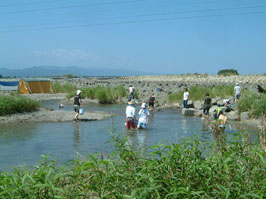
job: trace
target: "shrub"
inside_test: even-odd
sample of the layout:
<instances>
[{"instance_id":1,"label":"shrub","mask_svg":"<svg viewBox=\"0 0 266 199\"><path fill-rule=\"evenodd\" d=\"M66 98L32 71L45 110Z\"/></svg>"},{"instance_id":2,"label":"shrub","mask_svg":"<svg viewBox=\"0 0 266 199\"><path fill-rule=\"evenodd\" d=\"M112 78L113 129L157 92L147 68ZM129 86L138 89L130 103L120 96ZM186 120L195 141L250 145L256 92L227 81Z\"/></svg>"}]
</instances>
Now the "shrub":
<instances>
[{"instance_id":1,"label":"shrub","mask_svg":"<svg viewBox=\"0 0 266 199\"><path fill-rule=\"evenodd\" d=\"M228 76L233 75L238 75L240 74L236 71L238 70L230 69L226 69L224 70L220 70L218 73L218 75Z\"/></svg>"},{"instance_id":2,"label":"shrub","mask_svg":"<svg viewBox=\"0 0 266 199\"><path fill-rule=\"evenodd\" d=\"M55 93L63 93L72 92L77 90L76 86L73 85L69 83L61 84L59 82L56 82L52 83L52 86Z\"/></svg>"},{"instance_id":3,"label":"shrub","mask_svg":"<svg viewBox=\"0 0 266 199\"><path fill-rule=\"evenodd\" d=\"M119 85L120 86L112 87L108 87L98 86L89 88L85 88L81 89L82 91L82 95L81 93L82 98L85 98L96 99L102 104L110 104L114 103L119 99L126 96L126 90L123 86ZM71 97L75 96L75 95L74 91L73 93L69 93L67 96Z\"/></svg>"},{"instance_id":4,"label":"shrub","mask_svg":"<svg viewBox=\"0 0 266 199\"><path fill-rule=\"evenodd\" d=\"M7 199L16 198L63 198L264 198L265 194L266 176L265 167L266 155L259 145L248 144L245 142L240 142L246 135L240 136L236 136L224 143L224 147L220 149L216 144L206 143L201 143L198 138L184 140L177 144L159 144L151 147L144 153L137 151L129 145L127 139L115 137L117 150L104 159L100 154L88 155L88 158L82 160L78 159L72 161L60 168L55 162L50 160L46 157L42 160L41 164L31 169L18 169L8 172L0 172L0 196Z\"/></svg>"},{"instance_id":5,"label":"shrub","mask_svg":"<svg viewBox=\"0 0 266 199\"><path fill-rule=\"evenodd\" d=\"M237 103L237 107L240 113L241 112L249 112L250 116L256 118L266 114L265 109L266 111L266 94L259 94L249 91L244 91L246 92L242 92L240 99Z\"/></svg>"},{"instance_id":6,"label":"shrub","mask_svg":"<svg viewBox=\"0 0 266 199\"><path fill-rule=\"evenodd\" d=\"M205 96L205 95L207 92L209 93L211 98L218 96L223 98L227 98L233 96L234 94L234 86L232 85L220 85L212 87L210 86L204 86L206 87L200 86L193 86L190 88L189 89L189 99L192 100L204 100ZM176 93L172 93L168 95L168 102L182 101L183 99L183 90L182 92Z\"/></svg>"},{"instance_id":7,"label":"shrub","mask_svg":"<svg viewBox=\"0 0 266 199\"><path fill-rule=\"evenodd\" d=\"M31 112L36 111L40 106L40 104L36 101L25 97L19 96L0 96L0 114L1 116L6 115L8 115L16 113Z\"/></svg>"}]
</instances>

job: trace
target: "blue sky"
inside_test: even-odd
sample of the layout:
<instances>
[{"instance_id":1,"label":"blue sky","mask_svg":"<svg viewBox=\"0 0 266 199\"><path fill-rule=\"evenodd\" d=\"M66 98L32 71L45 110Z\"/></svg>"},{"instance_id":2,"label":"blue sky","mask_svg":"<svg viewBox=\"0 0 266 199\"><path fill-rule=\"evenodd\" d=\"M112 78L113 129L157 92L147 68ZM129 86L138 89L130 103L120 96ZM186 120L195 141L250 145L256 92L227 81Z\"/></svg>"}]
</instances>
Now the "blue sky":
<instances>
[{"instance_id":1,"label":"blue sky","mask_svg":"<svg viewBox=\"0 0 266 199\"><path fill-rule=\"evenodd\" d=\"M260 0L16 0L0 1L0 67L13 68L22 68L36 66L77 66L87 68L127 68L141 71L164 74L204 73L215 74L222 69L235 69L242 74L266 73L266 0Z\"/></svg>"}]
</instances>

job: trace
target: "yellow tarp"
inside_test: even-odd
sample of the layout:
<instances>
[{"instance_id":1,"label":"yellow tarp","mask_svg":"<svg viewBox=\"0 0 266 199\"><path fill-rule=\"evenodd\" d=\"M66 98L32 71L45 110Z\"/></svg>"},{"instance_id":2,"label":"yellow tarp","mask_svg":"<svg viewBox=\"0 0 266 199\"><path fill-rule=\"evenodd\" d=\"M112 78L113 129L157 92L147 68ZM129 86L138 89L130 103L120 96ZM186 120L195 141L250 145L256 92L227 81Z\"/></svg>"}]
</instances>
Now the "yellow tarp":
<instances>
[{"instance_id":1,"label":"yellow tarp","mask_svg":"<svg viewBox=\"0 0 266 199\"><path fill-rule=\"evenodd\" d=\"M19 89L20 93L24 94L39 93L53 93L53 91L52 86L50 81L42 81L44 80L38 81L39 80L34 81L20 80L19 85Z\"/></svg>"}]
</instances>

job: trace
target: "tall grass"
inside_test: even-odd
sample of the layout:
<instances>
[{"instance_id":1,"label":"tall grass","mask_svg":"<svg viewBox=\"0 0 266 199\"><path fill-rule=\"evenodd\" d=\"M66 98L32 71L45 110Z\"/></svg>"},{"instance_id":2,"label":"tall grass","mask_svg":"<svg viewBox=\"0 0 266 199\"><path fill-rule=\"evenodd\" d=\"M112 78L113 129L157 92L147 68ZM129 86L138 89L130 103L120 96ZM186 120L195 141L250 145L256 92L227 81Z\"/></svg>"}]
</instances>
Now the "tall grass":
<instances>
[{"instance_id":1,"label":"tall grass","mask_svg":"<svg viewBox=\"0 0 266 199\"><path fill-rule=\"evenodd\" d=\"M237 107L240 113L241 112L249 112L249 115L252 117L256 118L261 117L261 116L266 114L266 94L258 94L250 91L246 91L242 93L242 94L239 101L237 103Z\"/></svg>"},{"instance_id":2,"label":"tall grass","mask_svg":"<svg viewBox=\"0 0 266 199\"><path fill-rule=\"evenodd\" d=\"M216 145L208 143L202 143L197 139L192 139L184 140L179 144L161 144L150 147L146 153L136 151L128 145L126 138L120 139L115 136L117 150L104 159L100 154L90 155L85 159L77 159L62 167L58 167L54 161L49 161L46 157L40 164L32 169L17 169L13 171L0 173L0 197L8 199L15 198L131 198L243 198L264 198L266 194L266 174L265 170L266 160L266 154L259 145L254 145L239 141L243 137L235 137L224 144L223 151L217 150Z\"/></svg>"},{"instance_id":3,"label":"tall grass","mask_svg":"<svg viewBox=\"0 0 266 199\"><path fill-rule=\"evenodd\" d=\"M100 103L105 104L111 104L116 102L123 97L127 96L127 94L126 89L121 85L119 85L115 87L110 87L98 86L87 88L82 88L82 95L81 93L82 98L84 98L97 99ZM55 82L54 84L53 82L53 88L56 93L67 93L66 98L69 99L75 96L76 94L77 87L73 85L68 83L64 84L60 84L59 82Z\"/></svg>"},{"instance_id":4,"label":"tall grass","mask_svg":"<svg viewBox=\"0 0 266 199\"><path fill-rule=\"evenodd\" d=\"M81 93L82 98L85 98L96 99L102 104L111 104L116 102L123 97L125 97L127 94L126 90L123 86L119 85L120 86L112 87L107 87L99 86L88 88L82 88L82 95ZM68 97L72 97L76 95L75 94L74 92L70 93L69 93Z\"/></svg>"},{"instance_id":5,"label":"tall grass","mask_svg":"<svg viewBox=\"0 0 266 199\"><path fill-rule=\"evenodd\" d=\"M40 105L37 101L21 96L0 96L0 116L8 115L16 113L30 112L35 111L40 107Z\"/></svg>"},{"instance_id":6,"label":"tall grass","mask_svg":"<svg viewBox=\"0 0 266 199\"><path fill-rule=\"evenodd\" d=\"M62 93L75 92L77 89L77 87L72 84L68 83L62 84L58 82L53 82L52 85L53 89L55 93Z\"/></svg>"},{"instance_id":7,"label":"tall grass","mask_svg":"<svg viewBox=\"0 0 266 199\"><path fill-rule=\"evenodd\" d=\"M218 96L223 98L232 97L234 94L234 86L232 85L219 85L217 86L212 86L214 87L208 86L204 86L206 87L200 86L193 86L190 88L189 89L189 99L194 100L202 100L205 98L205 94L208 92L212 98ZM173 102L182 101L183 99L183 90L182 92L176 93L172 93L168 95L168 102Z\"/></svg>"}]
</instances>

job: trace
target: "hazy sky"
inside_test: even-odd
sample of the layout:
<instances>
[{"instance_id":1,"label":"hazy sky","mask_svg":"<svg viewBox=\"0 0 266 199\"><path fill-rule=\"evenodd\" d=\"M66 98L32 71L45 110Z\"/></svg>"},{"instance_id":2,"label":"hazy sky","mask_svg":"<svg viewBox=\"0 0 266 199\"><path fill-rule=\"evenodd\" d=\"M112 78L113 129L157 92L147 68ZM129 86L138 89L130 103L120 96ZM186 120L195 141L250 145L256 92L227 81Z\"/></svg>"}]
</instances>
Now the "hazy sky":
<instances>
[{"instance_id":1,"label":"hazy sky","mask_svg":"<svg viewBox=\"0 0 266 199\"><path fill-rule=\"evenodd\" d=\"M242 74L266 73L266 0L260 0L6 0L0 2L0 67L13 68L21 68L46 65L59 66L68 66L73 65L81 67L126 68L143 71L148 71L165 74L196 73L194 72L215 74L222 69L235 69Z\"/></svg>"}]
</instances>

